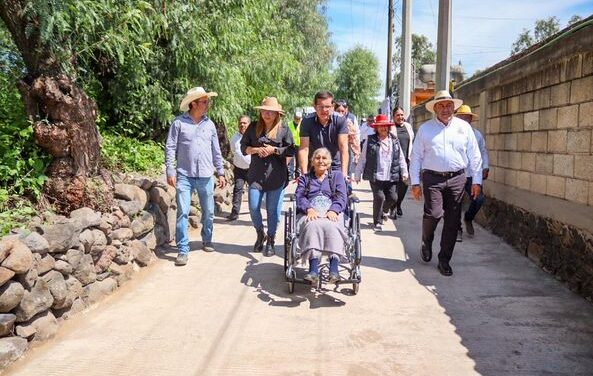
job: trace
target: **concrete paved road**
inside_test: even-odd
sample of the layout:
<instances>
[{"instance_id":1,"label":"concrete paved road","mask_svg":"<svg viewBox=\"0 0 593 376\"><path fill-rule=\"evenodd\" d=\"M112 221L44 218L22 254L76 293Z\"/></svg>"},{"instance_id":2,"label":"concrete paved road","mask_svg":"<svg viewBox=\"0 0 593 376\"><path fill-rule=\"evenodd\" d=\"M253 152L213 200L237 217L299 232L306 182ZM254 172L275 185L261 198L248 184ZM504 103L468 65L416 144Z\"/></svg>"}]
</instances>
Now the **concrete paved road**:
<instances>
[{"instance_id":1,"label":"concrete paved road","mask_svg":"<svg viewBox=\"0 0 593 376\"><path fill-rule=\"evenodd\" d=\"M454 276L447 278L438 274L435 261L425 265L418 256L422 204L407 199L404 208L404 217L388 223L383 232L376 234L367 226L363 227L363 280L358 296L351 296L349 286L315 292L303 285L297 285L294 294L290 295L284 282L281 257L266 258L249 252L255 236L247 214L242 214L239 221L229 224L217 219L215 230L217 252L208 254L198 250L191 252L188 266L181 268L173 266L174 253L166 254L133 281L93 309L63 324L58 338L36 348L6 373L12 375L397 375L593 375L593 306L571 292L498 238L476 226L476 237L457 245L453 262ZM371 213L371 196L367 185L360 185L361 212ZM191 248L198 249L201 243L194 241ZM367 223L370 217L367 213L362 222Z\"/></svg>"}]
</instances>

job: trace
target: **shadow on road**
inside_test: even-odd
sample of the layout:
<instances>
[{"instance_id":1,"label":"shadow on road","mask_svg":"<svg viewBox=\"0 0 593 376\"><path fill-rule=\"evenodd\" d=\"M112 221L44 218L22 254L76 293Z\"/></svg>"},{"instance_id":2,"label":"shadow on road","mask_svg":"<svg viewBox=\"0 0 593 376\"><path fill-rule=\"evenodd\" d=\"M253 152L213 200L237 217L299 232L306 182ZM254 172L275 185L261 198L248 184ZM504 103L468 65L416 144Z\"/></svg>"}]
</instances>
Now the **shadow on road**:
<instances>
[{"instance_id":1,"label":"shadow on road","mask_svg":"<svg viewBox=\"0 0 593 376\"><path fill-rule=\"evenodd\" d=\"M308 302L311 309L321 308L340 307L346 303L334 294L346 294L349 289L331 290L325 286L319 291L311 289L309 285L301 284L296 284L293 295L289 293L287 284L285 281L283 265L266 261L266 257L261 260L253 259L247 263L244 274L241 278L241 282L246 285L255 288L259 299L271 306L280 307L295 307Z\"/></svg>"},{"instance_id":2,"label":"shadow on road","mask_svg":"<svg viewBox=\"0 0 593 376\"><path fill-rule=\"evenodd\" d=\"M421 215L415 214L418 220L398 222L398 230L408 261L404 264L421 284L432 293L444 309L467 351L467 356L475 362L475 371L482 375L591 375L593 368L593 308L590 303L573 293L499 238L480 228L476 228L476 238L465 238L462 243L457 243L452 261L454 273L452 277L441 276L436 268L442 224L438 227L433 247L433 260L428 264L419 260ZM421 203L412 209L422 212ZM377 265L384 265L385 261L377 260Z\"/></svg>"}]
</instances>

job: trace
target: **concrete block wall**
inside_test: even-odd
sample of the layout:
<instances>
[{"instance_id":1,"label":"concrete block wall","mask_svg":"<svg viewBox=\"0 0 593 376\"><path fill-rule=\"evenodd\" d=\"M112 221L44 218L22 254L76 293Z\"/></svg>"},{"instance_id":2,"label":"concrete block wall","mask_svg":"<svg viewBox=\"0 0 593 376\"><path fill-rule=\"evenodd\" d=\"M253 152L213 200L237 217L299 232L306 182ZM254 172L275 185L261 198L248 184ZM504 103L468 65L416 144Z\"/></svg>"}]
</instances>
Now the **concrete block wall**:
<instances>
[{"instance_id":1,"label":"concrete block wall","mask_svg":"<svg viewBox=\"0 0 593 376\"><path fill-rule=\"evenodd\" d=\"M483 186L489 200L478 220L490 227L547 270L556 275L585 296L593 298L593 16L573 27L563 30L555 37L521 54L499 63L477 76L461 83L453 95L464 100L480 118L474 125L484 133L490 159L490 176ZM413 109L414 128L431 117L422 104ZM553 241L564 232L576 234L584 240L574 243ZM528 225L534 221L550 224L545 226Z\"/></svg>"}]
</instances>

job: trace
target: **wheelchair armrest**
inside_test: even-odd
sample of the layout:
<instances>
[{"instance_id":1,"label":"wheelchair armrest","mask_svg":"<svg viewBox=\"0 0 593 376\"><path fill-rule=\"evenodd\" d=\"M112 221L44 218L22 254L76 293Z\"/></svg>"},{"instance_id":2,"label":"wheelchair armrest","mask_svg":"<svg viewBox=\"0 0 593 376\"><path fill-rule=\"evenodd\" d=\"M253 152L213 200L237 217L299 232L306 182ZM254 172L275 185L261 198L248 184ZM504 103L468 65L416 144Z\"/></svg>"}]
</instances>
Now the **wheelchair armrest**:
<instances>
[{"instance_id":1,"label":"wheelchair armrest","mask_svg":"<svg viewBox=\"0 0 593 376\"><path fill-rule=\"evenodd\" d=\"M296 200L296 194L292 193L288 193L290 194L286 194L285 196L288 200L288 201L292 202Z\"/></svg>"},{"instance_id":2,"label":"wheelchair armrest","mask_svg":"<svg viewBox=\"0 0 593 376\"><path fill-rule=\"evenodd\" d=\"M359 203L360 201L360 200L353 192L348 198L349 203Z\"/></svg>"}]
</instances>

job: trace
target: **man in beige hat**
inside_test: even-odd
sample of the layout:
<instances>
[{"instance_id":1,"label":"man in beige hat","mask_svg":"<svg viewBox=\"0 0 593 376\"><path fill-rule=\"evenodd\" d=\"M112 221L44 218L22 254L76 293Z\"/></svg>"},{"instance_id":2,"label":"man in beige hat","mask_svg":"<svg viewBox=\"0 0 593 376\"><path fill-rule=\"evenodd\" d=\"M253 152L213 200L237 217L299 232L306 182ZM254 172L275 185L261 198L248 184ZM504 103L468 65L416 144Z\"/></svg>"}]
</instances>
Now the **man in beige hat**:
<instances>
[{"instance_id":1,"label":"man in beige hat","mask_svg":"<svg viewBox=\"0 0 593 376\"><path fill-rule=\"evenodd\" d=\"M462 105L457 109L455 116L467 122L471 125L478 144L482 160L482 164L481 168L482 174L482 179L486 180L489 174L489 159L485 141L483 136L480 131L473 126L472 121L478 118L478 115L473 113L471 107L467 105ZM471 237L474 236L473 221L484 202L485 198L482 191L478 197L471 197L472 176L468 176L466 181L465 190L471 201L469 208L464 214L464 221L467 234ZM461 229L458 238L461 238Z\"/></svg>"},{"instance_id":2,"label":"man in beige hat","mask_svg":"<svg viewBox=\"0 0 593 376\"><path fill-rule=\"evenodd\" d=\"M480 194L482 180L480 151L474 134L470 125L461 119L454 117L454 112L463 102L459 99L453 99L447 90L436 92L434 98L426 103L426 109L435 115L435 117L421 125L413 143L410 167L410 176L413 197L419 201L424 193L424 211L422 227L422 240L421 253L423 261L428 262L432 259L432 245L435 230L440 219L444 217L444 222L440 246L438 269L443 276L452 276L452 270L450 263L455 245L457 232L460 226L461 205L466 181L466 171L472 174L473 183L471 189L471 196L476 197Z\"/></svg>"},{"instance_id":3,"label":"man in beige hat","mask_svg":"<svg viewBox=\"0 0 593 376\"><path fill-rule=\"evenodd\" d=\"M222 188L226 183L224 176L223 161L215 125L207 116L210 98L218 95L214 92L207 92L201 87L196 87L189 90L181 102L180 108L184 113L175 118L170 128L166 143L166 156L165 160L167 179L168 184L176 188L177 213L176 234L176 242L178 250L178 254L175 264L181 266L187 263L189 249L188 222L192 191L197 191L200 204L202 229L201 233L203 250L209 252L215 251L212 242L214 207L214 182L213 171L219 176L219 183Z\"/></svg>"}]
</instances>

